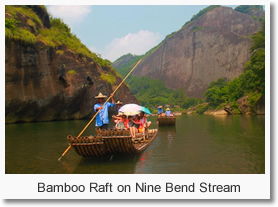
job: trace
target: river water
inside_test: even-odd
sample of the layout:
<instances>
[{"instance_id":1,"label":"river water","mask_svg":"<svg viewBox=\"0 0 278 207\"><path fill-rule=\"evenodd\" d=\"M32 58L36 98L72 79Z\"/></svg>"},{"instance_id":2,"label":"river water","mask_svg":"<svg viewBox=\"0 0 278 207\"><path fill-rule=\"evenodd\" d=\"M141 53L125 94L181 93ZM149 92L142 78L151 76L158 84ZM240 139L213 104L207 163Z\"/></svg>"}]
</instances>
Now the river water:
<instances>
[{"instance_id":1,"label":"river water","mask_svg":"<svg viewBox=\"0 0 278 207\"><path fill-rule=\"evenodd\" d=\"M104 160L85 159L76 154L74 150L70 149L68 153L58 162L58 159L67 147L68 143L66 138L69 134L77 136L89 120L60 121L52 122L9 124L5 125L5 170L6 174L138 174L230 174L261 174L265 173L265 116L233 116L183 115L177 117L176 126L160 127L158 135L148 148L139 155L132 157L113 158ZM94 134L94 123L82 134L87 135ZM156 117L148 117L153 123L151 128L157 127L156 122Z\"/></svg>"}]
</instances>

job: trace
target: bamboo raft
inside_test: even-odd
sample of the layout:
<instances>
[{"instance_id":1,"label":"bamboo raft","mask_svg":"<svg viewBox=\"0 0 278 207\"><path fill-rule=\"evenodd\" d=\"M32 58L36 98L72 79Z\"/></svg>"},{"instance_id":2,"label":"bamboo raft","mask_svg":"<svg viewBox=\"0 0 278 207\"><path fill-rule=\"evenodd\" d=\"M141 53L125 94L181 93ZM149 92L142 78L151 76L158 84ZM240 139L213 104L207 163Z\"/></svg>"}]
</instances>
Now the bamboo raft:
<instances>
[{"instance_id":1,"label":"bamboo raft","mask_svg":"<svg viewBox=\"0 0 278 207\"><path fill-rule=\"evenodd\" d=\"M136 138L132 138L129 130L112 129L108 130L97 131L97 136L73 137L70 134L67 138L70 145L74 148L75 152L81 156L86 157L102 158L115 155L133 155L138 154L145 150L155 138L158 133L158 129L151 129L147 130L145 137L142 133L137 133Z\"/></svg>"},{"instance_id":2,"label":"bamboo raft","mask_svg":"<svg viewBox=\"0 0 278 207\"><path fill-rule=\"evenodd\" d=\"M158 125L162 126L160 125L175 125L176 119L176 117L174 116L168 116L164 115L166 116L158 116L157 120L158 124Z\"/></svg>"}]
</instances>

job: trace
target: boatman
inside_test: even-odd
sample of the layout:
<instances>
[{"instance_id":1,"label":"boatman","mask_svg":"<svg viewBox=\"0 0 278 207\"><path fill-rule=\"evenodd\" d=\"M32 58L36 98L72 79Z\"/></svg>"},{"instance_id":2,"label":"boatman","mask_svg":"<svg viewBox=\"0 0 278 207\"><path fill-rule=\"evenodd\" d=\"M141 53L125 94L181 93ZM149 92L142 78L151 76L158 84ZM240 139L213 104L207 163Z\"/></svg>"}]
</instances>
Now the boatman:
<instances>
[{"instance_id":1,"label":"boatman","mask_svg":"<svg viewBox=\"0 0 278 207\"><path fill-rule=\"evenodd\" d=\"M98 103L97 102L94 106L94 110L96 113L99 109L100 110L96 117L96 122L95 126L100 129L108 129L109 120L108 115L108 108L113 107L115 106L115 102L113 98L113 94L111 94L111 97L112 103L107 102L106 104L104 101L104 98L107 98L107 96L102 94L103 93L99 93L95 98L97 99ZM105 105L103 104L105 103Z\"/></svg>"},{"instance_id":2,"label":"boatman","mask_svg":"<svg viewBox=\"0 0 278 207\"><path fill-rule=\"evenodd\" d=\"M156 114L161 115L163 113L163 109L162 106L160 106L156 109L158 109L158 113Z\"/></svg>"},{"instance_id":3,"label":"boatman","mask_svg":"<svg viewBox=\"0 0 278 207\"><path fill-rule=\"evenodd\" d=\"M117 108L118 113L123 104L121 101L117 101L116 103L117 107Z\"/></svg>"}]
</instances>

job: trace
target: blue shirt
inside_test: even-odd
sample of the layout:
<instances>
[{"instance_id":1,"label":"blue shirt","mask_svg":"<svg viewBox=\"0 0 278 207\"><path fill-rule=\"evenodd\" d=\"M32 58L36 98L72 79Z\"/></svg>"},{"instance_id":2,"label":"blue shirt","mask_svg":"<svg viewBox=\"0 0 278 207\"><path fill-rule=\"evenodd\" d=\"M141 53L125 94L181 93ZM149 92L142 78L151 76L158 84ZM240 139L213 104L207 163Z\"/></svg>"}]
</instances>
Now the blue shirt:
<instances>
[{"instance_id":1,"label":"blue shirt","mask_svg":"<svg viewBox=\"0 0 278 207\"><path fill-rule=\"evenodd\" d=\"M163 113L163 109L161 108L157 108L158 110L158 114L159 114Z\"/></svg>"},{"instance_id":2,"label":"blue shirt","mask_svg":"<svg viewBox=\"0 0 278 207\"><path fill-rule=\"evenodd\" d=\"M171 112L171 111L168 110L165 112L166 116L170 116Z\"/></svg>"},{"instance_id":3,"label":"blue shirt","mask_svg":"<svg viewBox=\"0 0 278 207\"><path fill-rule=\"evenodd\" d=\"M109 123L108 112L108 108L111 107L115 106L115 104L107 102L97 115L96 118L96 122L95 126L99 127L103 125L103 124L107 124ZM94 111L97 112L96 108L98 108L102 106L103 106L98 103L94 105Z\"/></svg>"},{"instance_id":4,"label":"blue shirt","mask_svg":"<svg viewBox=\"0 0 278 207\"><path fill-rule=\"evenodd\" d=\"M120 110L122 106L119 106L117 109L118 113L119 111Z\"/></svg>"}]
</instances>

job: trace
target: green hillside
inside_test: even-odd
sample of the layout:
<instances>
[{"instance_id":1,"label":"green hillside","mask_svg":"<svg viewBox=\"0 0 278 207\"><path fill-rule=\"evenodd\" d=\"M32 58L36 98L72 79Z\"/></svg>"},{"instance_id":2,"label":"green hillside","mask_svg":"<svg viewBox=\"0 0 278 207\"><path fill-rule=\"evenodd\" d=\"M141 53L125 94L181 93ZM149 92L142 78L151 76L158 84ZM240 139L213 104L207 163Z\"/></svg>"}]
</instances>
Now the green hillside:
<instances>
[{"instance_id":1,"label":"green hillside","mask_svg":"<svg viewBox=\"0 0 278 207\"><path fill-rule=\"evenodd\" d=\"M39 41L45 44L45 46L52 47L61 48L61 54L63 49L63 48L67 48L77 53L81 56L91 58L94 62L98 62L102 67L107 67L112 68L110 60L103 59L92 52L81 42L76 35L72 33L70 27L66 24L59 18L54 18L49 15L45 6L36 6L41 8L41 12L45 12L45 13L50 21L50 28L44 26L42 21L38 14L34 11L32 6L15 6L5 5L5 12L6 16L5 21L5 35L6 41L14 40L19 41L24 44L35 44L39 42Z\"/></svg>"}]
</instances>

